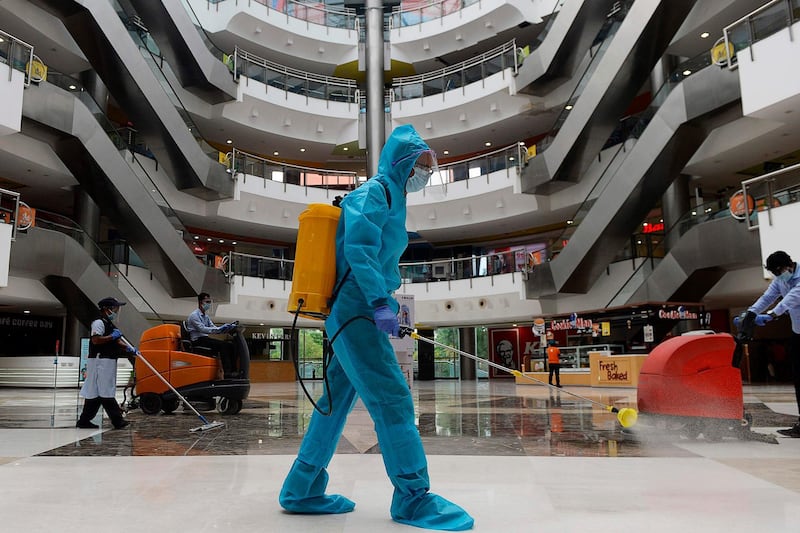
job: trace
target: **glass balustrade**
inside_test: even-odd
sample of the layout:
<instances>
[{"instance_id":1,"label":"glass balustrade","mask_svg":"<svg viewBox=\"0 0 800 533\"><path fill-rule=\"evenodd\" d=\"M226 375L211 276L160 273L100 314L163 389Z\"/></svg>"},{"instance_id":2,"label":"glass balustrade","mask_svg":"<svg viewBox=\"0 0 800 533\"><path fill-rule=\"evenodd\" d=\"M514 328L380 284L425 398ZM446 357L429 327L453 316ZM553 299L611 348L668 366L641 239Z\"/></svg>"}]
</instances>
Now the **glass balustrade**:
<instances>
[{"instance_id":1,"label":"glass balustrade","mask_svg":"<svg viewBox=\"0 0 800 533\"><path fill-rule=\"evenodd\" d=\"M328 5L321 1L279 0L249 0L249 2L262 5L290 17L312 23L334 28L355 29L357 17L355 9L336 5ZM209 10L212 6L235 0L205 0Z\"/></svg>"}]
</instances>

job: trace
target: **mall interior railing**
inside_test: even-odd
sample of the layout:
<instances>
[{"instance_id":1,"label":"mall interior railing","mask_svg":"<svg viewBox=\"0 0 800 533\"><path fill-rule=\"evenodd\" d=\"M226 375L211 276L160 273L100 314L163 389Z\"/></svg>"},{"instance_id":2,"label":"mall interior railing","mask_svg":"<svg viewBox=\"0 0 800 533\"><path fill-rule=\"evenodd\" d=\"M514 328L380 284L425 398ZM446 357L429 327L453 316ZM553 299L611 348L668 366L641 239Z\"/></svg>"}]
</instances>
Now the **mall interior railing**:
<instances>
[{"instance_id":1,"label":"mall interior railing","mask_svg":"<svg viewBox=\"0 0 800 533\"><path fill-rule=\"evenodd\" d=\"M439 20L448 15L456 13L469 6L480 2L482 0L431 0L427 2L400 2L400 5L393 6L390 21L390 26L392 29L416 25L435 20Z\"/></svg>"},{"instance_id":2,"label":"mall interior railing","mask_svg":"<svg viewBox=\"0 0 800 533\"><path fill-rule=\"evenodd\" d=\"M242 183L246 183L248 176L261 178L267 180L308 187L349 191L355 189L360 182L357 173L348 171L334 170L329 170L286 163L265 158L239 150L235 149L231 152L225 155L227 164L233 174L240 176Z\"/></svg>"},{"instance_id":3,"label":"mall interior railing","mask_svg":"<svg viewBox=\"0 0 800 533\"><path fill-rule=\"evenodd\" d=\"M336 5L328 5L320 1L286 0L248 0L248 3L260 4L270 9L284 14L288 17L299 19L307 22L336 28L355 29L357 16L355 9ZM209 10L221 3L235 0L205 0Z\"/></svg>"},{"instance_id":4,"label":"mall interior railing","mask_svg":"<svg viewBox=\"0 0 800 533\"><path fill-rule=\"evenodd\" d=\"M749 230L759 229L759 218L756 214L761 211L766 211L769 224L772 225L772 209L800 201L800 162L788 167L773 171L754 178L743 181L740 199L743 217L747 222Z\"/></svg>"},{"instance_id":5,"label":"mall interior railing","mask_svg":"<svg viewBox=\"0 0 800 533\"><path fill-rule=\"evenodd\" d=\"M27 43L1 30L0 31L0 63L10 64L12 70L17 70L25 73L25 86L29 85L31 81L31 70L34 65L34 47ZM11 69L7 79L11 80Z\"/></svg>"},{"instance_id":6,"label":"mall interior railing","mask_svg":"<svg viewBox=\"0 0 800 533\"><path fill-rule=\"evenodd\" d=\"M442 94L455 89L464 89L467 85L481 81L493 75L510 68L516 75L519 65L519 56L517 52L516 39L512 40L500 46L462 62L434 71L419 75L394 78L392 85L392 95L393 101L401 102L405 100L428 97L433 95Z\"/></svg>"},{"instance_id":7,"label":"mall interior railing","mask_svg":"<svg viewBox=\"0 0 800 533\"><path fill-rule=\"evenodd\" d=\"M772 35L785 28L790 28L789 38L792 39L791 26L800 19L800 0L772 0L740 19L724 28L721 43L724 47L727 66L731 69L737 68L736 54L748 47L751 61L755 59L752 44Z\"/></svg>"},{"instance_id":8,"label":"mall interior railing","mask_svg":"<svg viewBox=\"0 0 800 533\"><path fill-rule=\"evenodd\" d=\"M284 66L256 56L237 47L234 53L234 73L237 80L242 76L264 83L268 86L277 88L286 92L303 95L307 97L331 101L354 103L358 103L359 93L357 82L351 79L320 75Z\"/></svg>"},{"instance_id":9,"label":"mall interior railing","mask_svg":"<svg viewBox=\"0 0 800 533\"><path fill-rule=\"evenodd\" d=\"M127 264L125 273L120 268L107 254L105 249L89 236L82 227L68 217L41 209L36 209L35 227L55 231L66 235L80 244L90 255L100 268L104 270L112 282L125 294L130 298L136 295L133 301L137 309L149 318L164 321L158 313L135 286L127 277Z\"/></svg>"},{"instance_id":10,"label":"mall interior railing","mask_svg":"<svg viewBox=\"0 0 800 533\"><path fill-rule=\"evenodd\" d=\"M11 237L12 243L16 238L16 234L19 226L24 226L24 221L20 220L20 206L27 207L24 203L20 201L20 193L18 192L0 188L0 223L7 224L12 224Z\"/></svg>"}]
</instances>

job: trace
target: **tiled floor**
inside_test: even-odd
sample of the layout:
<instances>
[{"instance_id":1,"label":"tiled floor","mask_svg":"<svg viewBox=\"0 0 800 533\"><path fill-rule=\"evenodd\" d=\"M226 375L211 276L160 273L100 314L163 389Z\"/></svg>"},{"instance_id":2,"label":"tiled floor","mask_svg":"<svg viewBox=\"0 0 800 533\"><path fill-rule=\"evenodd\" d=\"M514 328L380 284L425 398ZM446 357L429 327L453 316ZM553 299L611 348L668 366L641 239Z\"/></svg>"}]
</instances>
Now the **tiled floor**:
<instances>
[{"instance_id":1,"label":"tiled floor","mask_svg":"<svg viewBox=\"0 0 800 533\"><path fill-rule=\"evenodd\" d=\"M668 426L644 414L631 430L622 431L614 415L567 392L618 407L636 407L636 390L575 387L560 392L536 385L517 385L507 380L492 382L415 382L418 425L428 456L433 490L464 506L476 519L475 531L493 532L708 532L800 532L800 439L778 438L778 445L709 432L711 437L687 438L673 423ZM78 430L73 427L80 404L76 390L0 389L0 527L3 531L92 532L110 531L353 532L416 531L391 521L388 512L392 489L386 478L370 418L359 403L351 414L330 469L330 489L357 501L355 512L336 516L301 516L282 513L276 495L297 450L312 410L296 384L255 384L242 412L232 417L204 411L206 418L226 422L222 429L191 433L202 422L190 411L150 417L137 410L129 412L130 427L114 432L106 419L101 430ZM754 432L766 435L797 420L793 391L789 386L745 387L745 407L753 416ZM318 383L310 388L316 397L322 390Z\"/></svg>"}]
</instances>

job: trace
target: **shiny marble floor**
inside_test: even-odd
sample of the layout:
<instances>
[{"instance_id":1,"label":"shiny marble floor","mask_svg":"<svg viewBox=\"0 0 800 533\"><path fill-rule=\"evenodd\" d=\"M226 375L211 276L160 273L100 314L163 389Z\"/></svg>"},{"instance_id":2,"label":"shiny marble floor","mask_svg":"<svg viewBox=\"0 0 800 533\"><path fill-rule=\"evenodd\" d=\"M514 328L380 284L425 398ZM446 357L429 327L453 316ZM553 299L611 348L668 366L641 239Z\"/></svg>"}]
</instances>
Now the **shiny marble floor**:
<instances>
[{"instance_id":1,"label":"shiny marble floor","mask_svg":"<svg viewBox=\"0 0 800 533\"><path fill-rule=\"evenodd\" d=\"M433 490L464 506L476 519L475 531L496 532L751 531L800 532L800 439L778 437L778 444L738 439L711 431L701 435L642 415L637 426L623 432L613 414L568 392L617 407L636 407L636 389L598 389L570 387L558 392L539 385L516 385L508 379L490 382L415 382L414 393L420 433L428 455ZM371 421L360 403L352 412L332 464L330 489L358 502L355 512L337 516L300 516L283 513L277 503L277 492L296 452L313 408L294 384L255 384L240 414L228 417L209 410L203 416L226 423L222 429L191 433L202 422L190 410L150 417L137 410L128 413L129 427L115 432L105 419L100 430L78 430L73 427L81 403L76 390L0 389L0 513L3 531L105 531L367 532L416 530L390 521L388 510L392 489L385 475ZM797 411L792 388L785 386L745 386L745 405L756 433L767 435L796 421ZM322 392L317 382L309 388L315 398Z\"/></svg>"}]
</instances>

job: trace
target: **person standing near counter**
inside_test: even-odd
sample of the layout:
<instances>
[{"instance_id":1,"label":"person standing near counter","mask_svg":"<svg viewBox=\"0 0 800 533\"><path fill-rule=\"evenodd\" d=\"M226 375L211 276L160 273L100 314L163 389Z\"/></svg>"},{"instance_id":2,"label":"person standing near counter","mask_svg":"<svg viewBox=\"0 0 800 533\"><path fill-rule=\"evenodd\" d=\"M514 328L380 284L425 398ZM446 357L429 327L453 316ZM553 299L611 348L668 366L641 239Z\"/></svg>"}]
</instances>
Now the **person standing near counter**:
<instances>
[{"instance_id":1,"label":"person standing near counter","mask_svg":"<svg viewBox=\"0 0 800 533\"><path fill-rule=\"evenodd\" d=\"M560 379L560 350L557 345L557 341L551 339L548 343L547 353L549 372L548 383L553 386L553 378L555 375L556 382L555 386L561 388Z\"/></svg>"}]
</instances>

